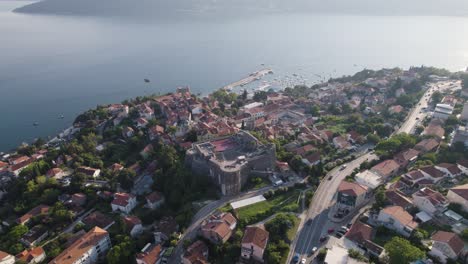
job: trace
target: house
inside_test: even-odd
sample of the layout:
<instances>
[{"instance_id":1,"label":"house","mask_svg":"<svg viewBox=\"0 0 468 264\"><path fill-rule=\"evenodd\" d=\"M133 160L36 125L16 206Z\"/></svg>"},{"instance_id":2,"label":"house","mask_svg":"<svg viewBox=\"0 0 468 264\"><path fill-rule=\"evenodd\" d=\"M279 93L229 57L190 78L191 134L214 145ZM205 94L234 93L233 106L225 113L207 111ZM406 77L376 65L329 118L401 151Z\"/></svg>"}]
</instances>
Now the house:
<instances>
[{"instance_id":1,"label":"house","mask_svg":"<svg viewBox=\"0 0 468 264\"><path fill-rule=\"evenodd\" d=\"M21 262L30 264L43 262L42 261L46 258L46 254L42 247L35 247L37 248L33 248L25 250L16 255L16 259Z\"/></svg>"},{"instance_id":2,"label":"house","mask_svg":"<svg viewBox=\"0 0 468 264\"><path fill-rule=\"evenodd\" d=\"M250 226L246 228L242 241L241 246L241 257L245 259L252 259L259 262L263 262L263 257L268 241L269 237L269 233L261 227L255 226Z\"/></svg>"},{"instance_id":3,"label":"house","mask_svg":"<svg viewBox=\"0 0 468 264\"><path fill-rule=\"evenodd\" d=\"M465 102L462 113L461 112L460 120L464 121L468 121L468 102Z\"/></svg>"},{"instance_id":4,"label":"house","mask_svg":"<svg viewBox=\"0 0 468 264\"><path fill-rule=\"evenodd\" d=\"M66 249L60 254L52 260L49 264L81 264L96 263L104 258L107 252L111 248L111 243L109 235L107 231L102 229L98 227L95 227L74 242Z\"/></svg>"},{"instance_id":5,"label":"house","mask_svg":"<svg viewBox=\"0 0 468 264\"><path fill-rule=\"evenodd\" d=\"M338 136L334 138L333 139L333 143L335 148L340 149L344 149L348 150L352 149L352 145L347 141L347 139L342 136Z\"/></svg>"},{"instance_id":6,"label":"house","mask_svg":"<svg viewBox=\"0 0 468 264\"><path fill-rule=\"evenodd\" d=\"M403 175L401 179L403 182L409 186L413 186L423 179L430 179L430 177L426 177L424 173L419 170L413 170Z\"/></svg>"},{"instance_id":7,"label":"house","mask_svg":"<svg viewBox=\"0 0 468 264\"><path fill-rule=\"evenodd\" d=\"M357 220L351 227L349 231L345 235L345 239L350 241L356 245L360 248L365 250L368 253L377 257L380 256L384 249L380 246L372 242L373 235L374 231L372 227Z\"/></svg>"},{"instance_id":8,"label":"house","mask_svg":"<svg viewBox=\"0 0 468 264\"><path fill-rule=\"evenodd\" d=\"M139 128L146 128L146 127L148 124L149 123L147 119L143 118L142 119L141 117L137 119L136 122L136 127Z\"/></svg>"},{"instance_id":9,"label":"house","mask_svg":"<svg viewBox=\"0 0 468 264\"><path fill-rule=\"evenodd\" d=\"M163 216L161 219L154 224L155 230L154 234L154 238L156 243L161 243L164 241L168 240L171 236L172 235L177 233L179 229L179 226L174 218L169 216Z\"/></svg>"},{"instance_id":10,"label":"house","mask_svg":"<svg viewBox=\"0 0 468 264\"><path fill-rule=\"evenodd\" d=\"M208 247L203 241L199 240L198 240L188 247L184 254L182 258L182 263L185 264L207 264L208 254L209 254Z\"/></svg>"},{"instance_id":11,"label":"house","mask_svg":"<svg viewBox=\"0 0 468 264\"><path fill-rule=\"evenodd\" d=\"M148 144L140 153L141 156L145 159L147 159L153 151L154 149L152 145L153 144Z\"/></svg>"},{"instance_id":12,"label":"house","mask_svg":"<svg viewBox=\"0 0 468 264\"><path fill-rule=\"evenodd\" d=\"M463 174L468 175L468 160L461 160L457 161L457 163L458 167L462 170Z\"/></svg>"},{"instance_id":13,"label":"house","mask_svg":"<svg viewBox=\"0 0 468 264\"><path fill-rule=\"evenodd\" d=\"M123 218L124 222L126 225L127 229L132 237L135 237L139 235L143 232L142 222L141 221L138 217L134 216L126 216L124 217Z\"/></svg>"},{"instance_id":14,"label":"house","mask_svg":"<svg viewBox=\"0 0 468 264\"><path fill-rule=\"evenodd\" d=\"M124 166L118 163L116 163L112 164L109 168L109 170L115 173L120 171L124 169Z\"/></svg>"},{"instance_id":15,"label":"house","mask_svg":"<svg viewBox=\"0 0 468 264\"><path fill-rule=\"evenodd\" d=\"M443 179L445 175L443 172L435 168L435 166L428 166L420 168L420 170L424 176L429 178L430 179L434 182L437 182Z\"/></svg>"},{"instance_id":16,"label":"house","mask_svg":"<svg viewBox=\"0 0 468 264\"><path fill-rule=\"evenodd\" d=\"M15 262L15 258L14 256L7 253L3 251L0 251L0 264L14 264Z\"/></svg>"},{"instance_id":17,"label":"house","mask_svg":"<svg viewBox=\"0 0 468 264\"><path fill-rule=\"evenodd\" d=\"M367 194L368 188L357 183L347 181L343 180L340 184L338 188L337 199L337 203L340 207L353 208L358 207L365 203L367 198Z\"/></svg>"},{"instance_id":18,"label":"house","mask_svg":"<svg viewBox=\"0 0 468 264\"><path fill-rule=\"evenodd\" d=\"M279 170L281 172L285 173L290 171L290 167L288 163L286 162L276 161L276 166Z\"/></svg>"},{"instance_id":19,"label":"house","mask_svg":"<svg viewBox=\"0 0 468 264\"><path fill-rule=\"evenodd\" d=\"M46 176L50 178L61 178L67 174L60 168L52 168L46 172Z\"/></svg>"},{"instance_id":20,"label":"house","mask_svg":"<svg viewBox=\"0 0 468 264\"><path fill-rule=\"evenodd\" d=\"M409 149L399 153L394 156L394 160L399 164L400 168L404 168L408 166L409 164L413 162L418 158L419 153L420 152L414 149Z\"/></svg>"},{"instance_id":21,"label":"house","mask_svg":"<svg viewBox=\"0 0 468 264\"><path fill-rule=\"evenodd\" d=\"M86 175L95 178L99 176L101 171L102 170L94 168L83 166L77 168L76 172L85 174Z\"/></svg>"},{"instance_id":22,"label":"house","mask_svg":"<svg viewBox=\"0 0 468 264\"><path fill-rule=\"evenodd\" d=\"M147 202L146 207L147 207L153 210L158 208L163 204L165 200L163 195L161 193L157 192L153 192L145 197Z\"/></svg>"},{"instance_id":23,"label":"house","mask_svg":"<svg viewBox=\"0 0 468 264\"><path fill-rule=\"evenodd\" d=\"M449 204L448 200L441 194L429 188L424 187L412 195L414 204L418 209L427 213L430 215L435 215L433 214L441 213L446 210Z\"/></svg>"},{"instance_id":24,"label":"house","mask_svg":"<svg viewBox=\"0 0 468 264\"><path fill-rule=\"evenodd\" d=\"M389 178L391 176L395 176L399 170L400 169L400 165L394 160L393 159L389 159L381 162L371 168L370 171L371 171L375 173L385 179Z\"/></svg>"},{"instance_id":25,"label":"house","mask_svg":"<svg viewBox=\"0 0 468 264\"><path fill-rule=\"evenodd\" d=\"M85 205L87 200L87 196L83 193L76 193L71 196L71 201L72 205L77 206L81 206Z\"/></svg>"},{"instance_id":26,"label":"house","mask_svg":"<svg viewBox=\"0 0 468 264\"><path fill-rule=\"evenodd\" d=\"M414 206L413 202L410 198L406 196L400 191L396 189L390 189L385 192L385 196L387 201L388 202L392 205L399 206L405 209L405 210L409 210Z\"/></svg>"},{"instance_id":27,"label":"house","mask_svg":"<svg viewBox=\"0 0 468 264\"><path fill-rule=\"evenodd\" d=\"M458 204L462 206L463 210L468 212L468 184L464 184L464 185L457 186L450 189L449 190L446 196L448 200L452 203Z\"/></svg>"},{"instance_id":28,"label":"house","mask_svg":"<svg viewBox=\"0 0 468 264\"><path fill-rule=\"evenodd\" d=\"M431 250L428 254L439 257L442 263L446 263L448 259L456 260L460 254L463 250L464 246L464 242L454 233L442 231L437 231L431 238L432 244Z\"/></svg>"},{"instance_id":29,"label":"house","mask_svg":"<svg viewBox=\"0 0 468 264\"><path fill-rule=\"evenodd\" d=\"M389 109L389 113L394 114L398 114L402 112L403 112L404 109L405 108L400 105L394 105L396 106L391 106Z\"/></svg>"},{"instance_id":30,"label":"house","mask_svg":"<svg viewBox=\"0 0 468 264\"><path fill-rule=\"evenodd\" d=\"M447 163L442 163L435 165L435 168L443 172L445 175L453 178L454 177L459 176L463 174L462 170L455 164Z\"/></svg>"},{"instance_id":31,"label":"house","mask_svg":"<svg viewBox=\"0 0 468 264\"><path fill-rule=\"evenodd\" d=\"M363 136L358 133L355 131L351 131L346 134L347 138L347 140L351 142L353 144L361 144L363 141Z\"/></svg>"},{"instance_id":32,"label":"house","mask_svg":"<svg viewBox=\"0 0 468 264\"><path fill-rule=\"evenodd\" d=\"M359 173L355 175L356 182L363 186L365 186L371 189L375 189L376 188L383 183L383 178L375 173L369 170L365 170L365 171Z\"/></svg>"},{"instance_id":33,"label":"house","mask_svg":"<svg viewBox=\"0 0 468 264\"><path fill-rule=\"evenodd\" d=\"M106 230L116 222L111 218L105 215L98 211L93 212L83 219L80 221L84 224L89 228L95 227L96 226Z\"/></svg>"},{"instance_id":34,"label":"house","mask_svg":"<svg viewBox=\"0 0 468 264\"><path fill-rule=\"evenodd\" d=\"M153 140L157 139L160 135L164 134L164 128L162 126L156 125L154 126L152 126L149 130L149 136L150 140Z\"/></svg>"},{"instance_id":35,"label":"house","mask_svg":"<svg viewBox=\"0 0 468 264\"><path fill-rule=\"evenodd\" d=\"M122 136L125 138L130 138L134 136L134 132L135 133L133 128L126 126L122 129Z\"/></svg>"},{"instance_id":36,"label":"house","mask_svg":"<svg viewBox=\"0 0 468 264\"><path fill-rule=\"evenodd\" d=\"M9 166L9 171L13 173L15 176L19 176L19 175L21 172L23 170L31 164L34 160L34 159L27 157L23 156L28 159L23 160L24 159L16 159L14 163ZM16 164L17 160L22 160L22 161L18 163L17 162Z\"/></svg>"},{"instance_id":37,"label":"house","mask_svg":"<svg viewBox=\"0 0 468 264\"><path fill-rule=\"evenodd\" d=\"M160 257L162 249L161 244L154 244L148 243L140 252L136 254L136 260L137 264L156 264L160 262Z\"/></svg>"},{"instance_id":38,"label":"house","mask_svg":"<svg viewBox=\"0 0 468 264\"><path fill-rule=\"evenodd\" d=\"M235 217L230 213L221 213L219 214L215 214L209 217L201 226L200 231L202 236L210 241L215 244L221 244L227 241L231 236L233 231L237 225L237 221Z\"/></svg>"},{"instance_id":39,"label":"house","mask_svg":"<svg viewBox=\"0 0 468 264\"><path fill-rule=\"evenodd\" d=\"M465 145L465 147L468 147L468 126L459 126L456 130L451 142L451 145L453 145L456 143L461 143Z\"/></svg>"},{"instance_id":40,"label":"house","mask_svg":"<svg viewBox=\"0 0 468 264\"><path fill-rule=\"evenodd\" d=\"M445 132L444 128L441 126L441 122L433 121L431 121L427 127L425 129L422 134L422 135L426 135L433 136L439 139L443 139L444 138Z\"/></svg>"},{"instance_id":41,"label":"house","mask_svg":"<svg viewBox=\"0 0 468 264\"><path fill-rule=\"evenodd\" d=\"M113 201L111 203L112 211L120 211L129 214L137 204L136 198L137 197L132 194L126 193L116 193L115 192Z\"/></svg>"},{"instance_id":42,"label":"house","mask_svg":"<svg viewBox=\"0 0 468 264\"><path fill-rule=\"evenodd\" d=\"M317 165L321 163L321 156L320 152L316 152L308 155L304 158L302 158L302 162L308 166L313 166Z\"/></svg>"},{"instance_id":43,"label":"house","mask_svg":"<svg viewBox=\"0 0 468 264\"><path fill-rule=\"evenodd\" d=\"M20 242L27 247L32 247L38 244L45 239L48 235L48 230L47 228L43 226L37 225L32 228L25 234L21 237Z\"/></svg>"},{"instance_id":44,"label":"house","mask_svg":"<svg viewBox=\"0 0 468 264\"><path fill-rule=\"evenodd\" d=\"M16 220L17 223L20 224L25 224L30 221L30 219L36 216L37 216L49 213L48 212L50 207L45 205L39 205L37 206Z\"/></svg>"},{"instance_id":45,"label":"house","mask_svg":"<svg viewBox=\"0 0 468 264\"><path fill-rule=\"evenodd\" d=\"M435 109L434 112L433 117L436 118L440 119L445 120L453 113L454 107L448 104L444 104L441 103L437 104Z\"/></svg>"},{"instance_id":46,"label":"house","mask_svg":"<svg viewBox=\"0 0 468 264\"><path fill-rule=\"evenodd\" d=\"M421 141L417 144L415 145L414 149L415 149L423 153L431 152L436 150L437 149L439 145L439 141L433 138L429 138Z\"/></svg>"},{"instance_id":47,"label":"house","mask_svg":"<svg viewBox=\"0 0 468 264\"><path fill-rule=\"evenodd\" d=\"M393 230L406 237L409 237L413 231L418 227L418 223L414 221L412 216L405 210L399 206L389 206L382 209L379 213L377 220L380 224L388 228Z\"/></svg>"}]
</instances>

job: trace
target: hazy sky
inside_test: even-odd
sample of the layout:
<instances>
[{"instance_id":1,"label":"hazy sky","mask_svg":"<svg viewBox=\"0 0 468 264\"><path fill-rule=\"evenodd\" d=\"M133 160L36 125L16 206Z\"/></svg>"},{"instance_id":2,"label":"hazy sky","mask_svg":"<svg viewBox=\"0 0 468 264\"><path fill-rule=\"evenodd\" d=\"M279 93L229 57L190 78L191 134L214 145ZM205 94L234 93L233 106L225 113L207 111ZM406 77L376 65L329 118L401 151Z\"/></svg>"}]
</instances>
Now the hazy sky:
<instances>
[{"instance_id":1,"label":"hazy sky","mask_svg":"<svg viewBox=\"0 0 468 264\"><path fill-rule=\"evenodd\" d=\"M20 9L24 11L35 12L68 13L136 15L141 16L155 14L168 14L168 11L181 10L192 13L234 14L268 12L299 12L360 14L373 15L468 15L468 0L325 0L220 0L97 0L45 0Z\"/></svg>"}]
</instances>

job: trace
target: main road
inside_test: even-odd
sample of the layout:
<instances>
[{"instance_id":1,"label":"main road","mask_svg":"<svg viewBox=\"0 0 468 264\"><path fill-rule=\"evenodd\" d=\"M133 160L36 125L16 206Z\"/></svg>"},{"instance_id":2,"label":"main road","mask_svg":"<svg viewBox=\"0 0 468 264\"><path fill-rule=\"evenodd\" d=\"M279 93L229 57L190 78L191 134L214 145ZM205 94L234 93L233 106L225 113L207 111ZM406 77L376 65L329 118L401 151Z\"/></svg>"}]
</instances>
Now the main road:
<instances>
[{"instance_id":1,"label":"main road","mask_svg":"<svg viewBox=\"0 0 468 264\"><path fill-rule=\"evenodd\" d=\"M349 175L365 161L371 161L379 158L371 152L368 152L363 155L346 164L346 168L342 169L337 167L327 174L316 191L309 208L307 212L303 215L298 234L293 242L291 246L291 251L288 258L288 263L290 263L292 256L297 254L302 258L307 258L311 257L311 252L314 247L320 248L321 244L319 240L321 236L326 235L329 228L336 228L345 223L334 223L329 220L328 215L337 190L340 183L343 180ZM418 103L411 111L404 122L395 133L412 133L417 124L428 114L422 109L427 109L431 96L435 90L441 90L446 89L449 85L447 81L442 83L434 83L430 85Z\"/></svg>"}]
</instances>

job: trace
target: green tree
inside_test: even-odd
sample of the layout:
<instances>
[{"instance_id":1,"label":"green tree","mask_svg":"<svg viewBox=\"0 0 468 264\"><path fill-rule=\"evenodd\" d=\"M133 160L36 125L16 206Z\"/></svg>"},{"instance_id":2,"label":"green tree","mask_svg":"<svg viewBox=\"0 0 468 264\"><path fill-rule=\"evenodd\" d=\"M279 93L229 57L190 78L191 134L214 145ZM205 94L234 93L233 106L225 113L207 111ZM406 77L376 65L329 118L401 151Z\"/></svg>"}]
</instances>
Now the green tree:
<instances>
[{"instance_id":1,"label":"green tree","mask_svg":"<svg viewBox=\"0 0 468 264\"><path fill-rule=\"evenodd\" d=\"M417 260L425 257L425 253L421 250L411 244L408 240L398 237L393 237L390 241L386 243L384 247L388 254L389 258L390 264L397 264L410 263Z\"/></svg>"}]
</instances>

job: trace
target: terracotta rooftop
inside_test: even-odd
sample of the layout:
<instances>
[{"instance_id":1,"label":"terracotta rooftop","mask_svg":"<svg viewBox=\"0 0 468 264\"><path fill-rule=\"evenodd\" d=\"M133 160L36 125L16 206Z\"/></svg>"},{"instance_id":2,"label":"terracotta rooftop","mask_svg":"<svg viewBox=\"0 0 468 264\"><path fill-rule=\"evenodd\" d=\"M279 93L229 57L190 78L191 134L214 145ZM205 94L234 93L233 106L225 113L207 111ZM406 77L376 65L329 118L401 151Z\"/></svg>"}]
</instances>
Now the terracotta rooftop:
<instances>
[{"instance_id":1,"label":"terracotta rooftop","mask_svg":"<svg viewBox=\"0 0 468 264\"><path fill-rule=\"evenodd\" d=\"M413 229L417 227L418 223L414 221L412 216L405 210L400 206L389 206L383 209L382 210L382 211L401 223L402 225L410 227Z\"/></svg>"},{"instance_id":2,"label":"terracotta rooftop","mask_svg":"<svg viewBox=\"0 0 468 264\"><path fill-rule=\"evenodd\" d=\"M157 192L152 192L152 193L146 196L146 198L148 202L153 203L160 201L163 197L161 193Z\"/></svg>"},{"instance_id":3,"label":"terracotta rooftop","mask_svg":"<svg viewBox=\"0 0 468 264\"><path fill-rule=\"evenodd\" d=\"M413 204L412 200L408 197L407 197L401 192L397 190L389 190L385 192L387 200L391 202L391 204L398 206L400 206L404 208L409 208L407 207L413 206Z\"/></svg>"},{"instance_id":4,"label":"terracotta rooftop","mask_svg":"<svg viewBox=\"0 0 468 264\"><path fill-rule=\"evenodd\" d=\"M26 222L31 218L35 216L37 216L41 214L47 214L49 210L50 207L46 205L40 205L35 207L25 214L19 218L18 217L17 222L21 224Z\"/></svg>"},{"instance_id":5,"label":"terracotta rooftop","mask_svg":"<svg viewBox=\"0 0 468 264\"><path fill-rule=\"evenodd\" d=\"M184 258L188 259L191 263L196 264L194 263L201 264L208 263L204 255L204 254L208 252L208 248L206 244L202 241L198 240L189 246L184 254Z\"/></svg>"},{"instance_id":6,"label":"terracotta rooftop","mask_svg":"<svg viewBox=\"0 0 468 264\"><path fill-rule=\"evenodd\" d=\"M460 174L462 172L459 167L455 164L449 163L440 163L435 166L447 169L451 174Z\"/></svg>"},{"instance_id":7,"label":"terracotta rooftop","mask_svg":"<svg viewBox=\"0 0 468 264\"><path fill-rule=\"evenodd\" d=\"M424 151L431 151L435 149L439 146L439 142L436 140L432 138L428 138L430 139L425 139L421 141L417 144L416 144L415 148Z\"/></svg>"},{"instance_id":8,"label":"terracotta rooftop","mask_svg":"<svg viewBox=\"0 0 468 264\"><path fill-rule=\"evenodd\" d=\"M458 254L463 250L464 246L464 242L454 233L441 231L437 231L431 238L434 242L435 241L446 243L450 246L455 253Z\"/></svg>"},{"instance_id":9,"label":"terracotta rooftop","mask_svg":"<svg viewBox=\"0 0 468 264\"><path fill-rule=\"evenodd\" d=\"M417 196L426 198L427 199L428 199L431 204L435 206L448 204L448 200L441 194L440 193L429 188L426 187L421 189L420 190L413 194L413 197Z\"/></svg>"},{"instance_id":10,"label":"terracotta rooftop","mask_svg":"<svg viewBox=\"0 0 468 264\"><path fill-rule=\"evenodd\" d=\"M160 244L156 245L154 245L149 247L148 249L143 252L139 252L136 256L137 259L149 264L157 263L158 260L162 249Z\"/></svg>"},{"instance_id":11,"label":"terracotta rooftop","mask_svg":"<svg viewBox=\"0 0 468 264\"><path fill-rule=\"evenodd\" d=\"M338 192L344 193L351 196L359 196L364 194L367 192L367 188L357 183L352 182L348 182L343 180L340 184L338 188Z\"/></svg>"},{"instance_id":12,"label":"terracotta rooftop","mask_svg":"<svg viewBox=\"0 0 468 264\"><path fill-rule=\"evenodd\" d=\"M108 232L98 227L94 227L82 237L76 241L69 247L66 249L48 264L72 264L83 256L83 254L99 243L103 239L108 236Z\"/></svg>"},{"instance_id":13,"label":"terracotta rooftop","mask_svg":"<svg viewBox=\"0 0 468 264\"><path fill-rule=\"evenodd\" d=\"M457 186L450 189L450 191L454 192L454 193L463 198L466 200L468 200L468 184L464 184L464 185Z\"/></svg>"},{"instance_id":14,"label":"terracotta rooftop","mask_svg":"<svg viewBox=\"0 0 468 264\"><path fill-rule=\"evenodd\" d=\"M457 161L457 164L463 167L468 168L468 160L461 160Z\"/></svg>"},{"instance_id":15,"label":"terracotta rooftop","mask_svg":"<svg viewBox=\"0 0 468 264\"><path fill-rule=\"evenodd\" d=\"M123 219L125 223L129 228L130 230L134 228L133 227L139 224L141 224L141 220L138 217L134 216L125 216Z\"/></svg>"},{"instance_id":16,"label":"terracotta rooftop","mask_svg":"<svg viewBox=\"0 0 468 264\"><path fill-rule=\"evenodd\" d=\"M360 244L364 243L364 241L373 239L372 238L372 234L373 230L372 227L359 221L356 221L352 226L345 236L347 238L350 240Z\"/></svg>"},{"instance_id":17,"label":"terracotta rooftop","mask_svg":"<svg viewBox=\"0 0 468 264\"><path fill-rule=\"evenodd\" d=\"M426 167L420 168L420 170L431 176L433 178L440 178L444 177L445 174L441 171L437 169L433 166L428 166Z\"/></svg>"},{"instance_id":18,"label":"terracotta rooftop","mask_svg":"<svg viewBox=\"0 0 468 264\"><path fill-rule=\"evenodd\" d=\"M42 247L38 247L26 250L25 250L16 255L16 258L24 262L29 263L34 259L40 256L45 253Z\"/></svg>"},{"instance_id":19,"label":"terracotta rooftop","mask_svg":"<svg viewBox=\"0 0 468 264\"><path fill-rule=\"evenodd\" d=\"M114 220L98 211L95 211L83 219L82 222L86 225L91 228L97 226L104 229L106 227L110 225L114 222Z\"/></svg>"},{"instance_id":20,"label":"terracotta rooftop","mask_svg":"<svg viewBox=\"0 0 468 264\"><path fill-rule=\"evenodd\" d=\"M114 199L111 203L120 206L127 206L129 202L130 199L135 197L134 195L126 193L115 193L114 195Z\"/></svg>"},{"instance_id":21,"label":"terracotta rooftop","mask_svg":"<svg viewBox=\"0 0 468 264\"><path fill-rule=\"evenodd\" d=\"M242 240L242 244L247 243L251 243L259 247L260 248L265 249L268 241L269 235L269 233L265 230L259 227L258 227L251 226L246 228L243 239Z\"/></svg>"},{"instance_id":22,"label":"terracotta rooftop","mask_svg":"<svg viewBox=\"0 0 468 264\"><path fill-rule=\"evenodd\" d=\"M379 174L384 177L389 177L394 171L398 170L400 166L399 165L397 162L392 159L387 160L383 161L371 168L371 170Z\"/></svg>"}]
</instances>

